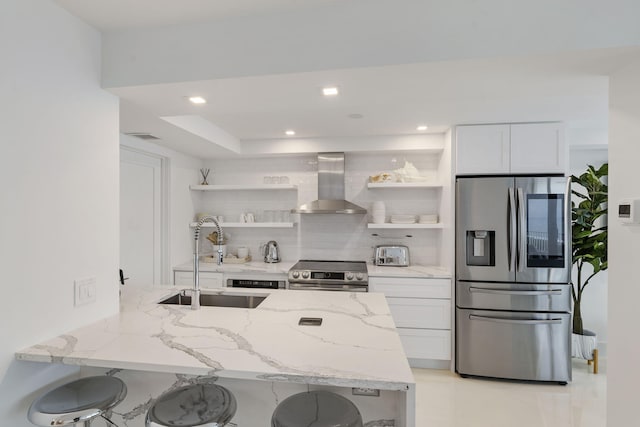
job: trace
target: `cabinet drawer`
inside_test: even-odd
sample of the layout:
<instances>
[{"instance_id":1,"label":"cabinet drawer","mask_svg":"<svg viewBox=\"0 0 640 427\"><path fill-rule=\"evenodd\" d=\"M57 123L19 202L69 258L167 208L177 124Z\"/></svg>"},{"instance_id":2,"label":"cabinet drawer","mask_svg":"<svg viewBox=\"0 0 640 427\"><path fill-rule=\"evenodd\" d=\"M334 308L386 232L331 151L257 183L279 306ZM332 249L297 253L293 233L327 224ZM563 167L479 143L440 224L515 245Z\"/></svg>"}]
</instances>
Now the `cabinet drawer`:
<instances>
[{"instance_id":1,"label":"cabinet drawer","mask_svg":"<svg viewBox=\"0 0 640 427\"><path fill-rule=\"evenodd\" d=\"M404 348L406 356L409 358L422 359L451 360L451 332L447 330L414 329L410 328L398 328L397 330Z\"/></svg>"},{"instance_id":2,"label":"cabinet drawer","mask_svg":"<svg viewBox=\"0 0 640 427\"><path fill-rule=\"evenodd\" d=\"M447 299L451 298L451 279L406 278L387 278L374 277L369 279L369 292L382 292L388 297L430 298L436 298Z\"/></svg>"},{"instance_id":3,"label":"cabinet drawer","mask_svg":"<svg viewBox=\"0 0 640 427\"><path fill-rule=\"evenodd\" d=\"M443 299L422 299L400 298L388 298L387 299L392 316L397 327L444 329L451 329L451 300Z\"/></svg>"},{"instance_id":4,"label":"cabinet drawer","mask_svg":"<svg viewBox=\"0 0 640 427\"><path fill-rule=\"evenodd\" d=\"M223 273L205 272L200 272L200 284L201 288L219 288L223 287ZM174 271L174 285L178 286L193 287L193 272Z\"/></svg>"}]
</instances>

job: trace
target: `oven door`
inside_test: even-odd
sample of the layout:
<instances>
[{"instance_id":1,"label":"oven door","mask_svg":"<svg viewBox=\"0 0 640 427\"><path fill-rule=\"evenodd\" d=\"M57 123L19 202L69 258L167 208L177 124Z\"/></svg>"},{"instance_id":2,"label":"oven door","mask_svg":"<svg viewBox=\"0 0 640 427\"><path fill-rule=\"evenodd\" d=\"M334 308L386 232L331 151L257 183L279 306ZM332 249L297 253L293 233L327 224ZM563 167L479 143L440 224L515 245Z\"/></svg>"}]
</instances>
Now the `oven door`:
<instances>
[{"instance_id":1,"label":"oven door","mask_svg":"<svg viewBox=\"0 0 640 427\"><path fill-rule=\"evenodd\" d=\"M289 281L289 289L294 290L309 290L332 291L361 292L368 292L368 285L360 285L341 283L330 283L326 284L316 283L296 283Z\"/></svg>"}]
</instances>

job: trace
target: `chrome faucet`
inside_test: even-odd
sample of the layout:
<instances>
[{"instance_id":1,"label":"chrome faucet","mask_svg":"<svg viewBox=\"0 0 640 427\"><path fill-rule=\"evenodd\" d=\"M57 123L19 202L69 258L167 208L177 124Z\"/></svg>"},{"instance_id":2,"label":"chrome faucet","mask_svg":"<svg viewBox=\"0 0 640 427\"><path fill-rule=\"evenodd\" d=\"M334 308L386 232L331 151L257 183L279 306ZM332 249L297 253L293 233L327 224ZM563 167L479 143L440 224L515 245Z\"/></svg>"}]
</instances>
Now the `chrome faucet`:
<instances>
[{"instance_id":1,"label":"chrome faucet","mask_svg":"<svg viewBox=\"0 0 640 427\"><path fill-rule=\"evenodd\" d=\"M196 225L194 233L194 249L193 272L194 276L193 283L194 283L191 298L191 310L198 310L200 307L200 298L199 269L199 238L202 226L206 222L210 222L214 223L216 227L218 248L217 253L217 265L221 265L223 262L223 252L221 246L223 239L221 226L215 218L207 215L201 218Z\"/></svg>"}]
</instances>

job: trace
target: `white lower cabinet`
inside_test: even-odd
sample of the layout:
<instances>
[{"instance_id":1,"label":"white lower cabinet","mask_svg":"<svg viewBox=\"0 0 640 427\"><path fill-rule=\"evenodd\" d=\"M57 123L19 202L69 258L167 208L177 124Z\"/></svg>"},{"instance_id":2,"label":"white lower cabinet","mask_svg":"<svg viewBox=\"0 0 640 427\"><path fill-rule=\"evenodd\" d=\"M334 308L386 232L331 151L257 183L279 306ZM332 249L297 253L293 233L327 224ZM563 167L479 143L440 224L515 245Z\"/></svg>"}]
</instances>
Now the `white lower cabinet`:
<instances>
[{"instance_id":1,"label":"white lower cabinet","mask_svg":"<svg viewBox=\"0 0 640 427\"><path fill-rule=\"evenodd\" d=\"M213 272L200 272L199 279L200 287L204 289L219 288L223 287L223 273ZM193 287L193 272L189 271L174 271L174 286Z\"/></svg>"},{"instance_id":2,"label":"white lower cabinet","mask_svg":"<svg viewBox=\"0 0 640 427\"><path fill-rule=\"evenodd\" d=\"M420 365L419 361L451 361L451 328L452 316L451 293L451 279L411 278L384 277L369 277L369 292L384 292L407 357L412 365Z\"/></svg>"},{"instance_id":3,"label":"white lower cabinet","mask_svg":"<svg viewBox=\"0 0 640 427\"><path fill-rule=\"evenodd\" d=\"M425 329L403 328L399 328L398 330L407 358L414 359L451 360L451 330L445 330Z\"/></svg>"},{"instance_id":4,"label":"white lower cabinet","mask_svg":"<svg viewBox=\"0 0 640 427\"><path fill-rule=\"evenodd\" d=\"M418 328L451 329L451 300L437 299L401 298L387 297L387 301L393 318L397 327Z\"/></svg>"}]
</instances>

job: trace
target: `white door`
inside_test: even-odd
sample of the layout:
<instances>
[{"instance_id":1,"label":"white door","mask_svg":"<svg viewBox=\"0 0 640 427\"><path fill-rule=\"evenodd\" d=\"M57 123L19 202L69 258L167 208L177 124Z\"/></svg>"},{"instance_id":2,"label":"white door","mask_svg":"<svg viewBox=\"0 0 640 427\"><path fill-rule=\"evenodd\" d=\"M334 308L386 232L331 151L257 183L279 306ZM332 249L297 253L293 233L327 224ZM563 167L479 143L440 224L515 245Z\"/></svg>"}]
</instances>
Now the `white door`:
<instances>
[{"instance_id":1,"label":"white door","mask_svg":"<svg viewBox=\"0 0 640 427\"><path fill-rule=\"evenodd\" d=\"M120 152L120 267L128 278L127 285L149 285L162 283L162 260L162 159L121 147Z\"/></svg>"}]
</instances>

